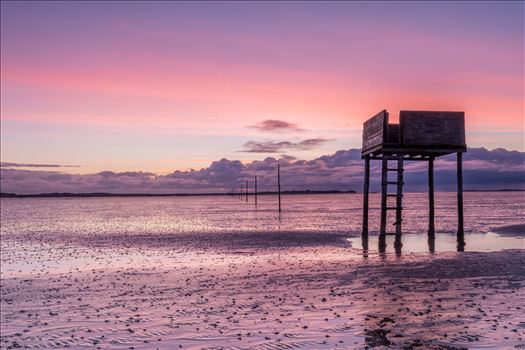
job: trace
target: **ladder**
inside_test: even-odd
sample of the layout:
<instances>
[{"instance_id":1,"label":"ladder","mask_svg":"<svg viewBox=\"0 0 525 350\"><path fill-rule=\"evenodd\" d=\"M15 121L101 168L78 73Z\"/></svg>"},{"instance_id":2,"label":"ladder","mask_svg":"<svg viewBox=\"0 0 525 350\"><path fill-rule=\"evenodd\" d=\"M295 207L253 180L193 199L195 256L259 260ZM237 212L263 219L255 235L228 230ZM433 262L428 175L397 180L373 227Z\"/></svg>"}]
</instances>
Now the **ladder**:
<instances>
[{"instance_id":1,"label":"ladder","mask_svg":"<svg viewBox=\"0 0 525 350\"><path fill-rule=\"evenodd\" d=\"M390 235L401 236L402 212L403 186L403 164L404 154L397 154L395 155L383 155L382 160L381 212L380 233L381 236ZM393 224L395 227L395 232L387 232L387 211L395 209L396 215L396 220ZM396 181L389 181L388 174L392 172L397 172ZM396 193L388 193L389 185L396 185ZM389 161L397 161L396 167L389 167ZM391 198L395 198L395 203L391 203L388 199Z\"/></svg>"}]
</instances>

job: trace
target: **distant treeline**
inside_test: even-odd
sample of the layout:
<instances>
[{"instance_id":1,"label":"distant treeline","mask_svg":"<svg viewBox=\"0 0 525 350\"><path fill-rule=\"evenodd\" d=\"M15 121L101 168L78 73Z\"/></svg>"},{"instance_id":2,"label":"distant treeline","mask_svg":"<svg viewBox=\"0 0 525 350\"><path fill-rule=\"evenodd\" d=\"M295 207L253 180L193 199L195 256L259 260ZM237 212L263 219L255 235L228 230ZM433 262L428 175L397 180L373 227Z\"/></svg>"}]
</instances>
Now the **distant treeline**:
<instances>
[{"instance_id":1,"label":"distant treeline","mask_svg":"<svg viewBox=\"0 0 525 350\"><path fill-rule=\"evenodd\" d=\"M65 197L171 197L176 196L180 197L191 196L239 196L242 194L238 192L234 193L232 192L226 193L222 192L218 193L175 193L165 194L143 193L103 193L53 193L31 194L0 193L0 197L5 198L42 198ZM291 191L282 191L281 194L287 194L291 195L300 194L340 194L357 193L353 190L342 191L340 190L329 190L325 191L315 190L301 190L299 191L293 190ZM266 191L264 192L258 192L257 195L277 195L277 192ZM254 194L251 190L248 195L252 196ZM242 192L243 197L246 192Z\"/></svg>"}]
</instances>

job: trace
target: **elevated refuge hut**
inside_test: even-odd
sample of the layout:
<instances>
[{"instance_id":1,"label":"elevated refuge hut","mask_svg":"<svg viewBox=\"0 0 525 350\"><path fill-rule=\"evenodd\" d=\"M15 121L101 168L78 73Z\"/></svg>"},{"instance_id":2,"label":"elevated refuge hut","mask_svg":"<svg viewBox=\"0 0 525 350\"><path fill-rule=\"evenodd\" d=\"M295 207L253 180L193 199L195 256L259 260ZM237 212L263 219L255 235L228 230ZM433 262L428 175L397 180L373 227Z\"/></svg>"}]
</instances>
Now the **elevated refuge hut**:
<instances>
[{"instance_id":1,"label":"elevated refuge hut","mask_svg":"<svg viewBox=\"0 0 525 350\"><path fill-rule=\"evenodd\" d=\"M382 161L381 205L380 238L391 233L400 237L402 229L403 177L403 169L404 161L428 161L429 216L428 233L433 237L435 233L434 222L434 186L433 165L435 158L453 153L457 155L458 242L463 235L462 163L462 153L466 152L464 112L432 111L400 111L399 124L390 124L388 111L383 110L365 122L363 130L362 158L365 162L364 183L363 227L362 235L368 237L368 202L370 171L370 160L378 160ZM387 214L388 210L395 210L395 233L387 232ZM389 173L395 174L395 179L389 178ZM393 192L389 191L392 185L396 189ZM395 166L389 165L389 161L395 162Z\"/></svg>"}]
</instances>

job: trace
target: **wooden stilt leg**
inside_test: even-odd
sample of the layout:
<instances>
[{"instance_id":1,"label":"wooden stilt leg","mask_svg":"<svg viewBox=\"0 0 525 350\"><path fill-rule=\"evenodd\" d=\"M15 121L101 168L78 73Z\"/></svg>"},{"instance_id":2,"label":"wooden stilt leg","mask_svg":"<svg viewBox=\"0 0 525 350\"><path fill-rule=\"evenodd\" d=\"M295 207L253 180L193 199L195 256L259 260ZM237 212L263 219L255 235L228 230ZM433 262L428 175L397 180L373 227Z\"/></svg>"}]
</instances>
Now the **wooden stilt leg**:
<instances>
[{"instance_id":1,"label":"wooden stilt leg","mask_svg":"<svg viewBox=\"0 0 525 350\"><path fill-rule=\"evenodd\" d=\"M434 170L433 172L434 166L434 157L429 157L428 178L428 183L429 209L428 236L435 236L434 215L435 217L434 210Z\"/></svg>"},{"instance_id":2,"label":"wooden stilt leg","mask_svg":"<svg viewBox=\"0 0 525 350\"><path fill-rule=\"evenodd\" d=\"M370 167L370 157L365 155L364 181L363 196L363 207L362 236L368 236L368 219L369 199L369 189Z\"/></svg>"},{"instance_id":3,"label":"wooden stilt leg","mask_svg":"<svg viewBox=\"0 0 525 350\"><path fill-rule=\"evenodd\" d=\"M396 188L397 186L396 199L396 215L395 230L396 236L400 236L402 233L402 210L403 188L403 155L398 155L397 164L397 183ZM399 239L399 245L401 242Z\"/></svg>"},{"instance_id":4,"label":"wooden stilt leg","mask_svg":"<svg viewBox=\"0 0 525 350\"><path fill-rule=\"evenodd\" d=\"M382 170L381 193L381 209L380 236L385 236L386 234L387 204L387 185L388 177L387 175L388 161L384 154L383 156L382 163Z\"/></svg>"},{"instance_id":5,"label":"wooden stilt leg","mask_svg":"<svg viewBox=\"0 0 525 350\"><path fill-rule=\"evenodd\" d=\"M458 251L463 251L465 246L464 235L464 231L463 208L463 185L462 162L462 153L458 151L457 156L457 198L458 220L458 230L457 235Z\"/></svg>"}]
</instances>

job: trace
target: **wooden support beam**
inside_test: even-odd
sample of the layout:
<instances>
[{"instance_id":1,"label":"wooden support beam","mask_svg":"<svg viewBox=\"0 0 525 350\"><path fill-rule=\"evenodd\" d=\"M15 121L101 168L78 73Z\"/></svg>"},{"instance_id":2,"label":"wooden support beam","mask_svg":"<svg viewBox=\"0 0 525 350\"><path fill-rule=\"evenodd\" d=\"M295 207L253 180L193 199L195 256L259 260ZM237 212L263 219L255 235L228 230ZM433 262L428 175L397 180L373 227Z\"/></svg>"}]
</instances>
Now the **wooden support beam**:
<instances>
[{"instance_id":1,"label":"wooden support beam","mask_svg":"<svg viewBox=\"0 0 525 350\"><path fill-rule=\"evenodd\" d=\"M458 230L457 235L458 251L463 251L465 246L464 235L464 230L463 207L463 184L462 161L462 153L458 151L457 156L457 199L458 221Z\"/></svg>"},{"instance_id":2,"label":"wooden support beam","mask_svg":"<svg viewBox=\"0 0 525 350\"><path fill-rule=\"evenodd\" d=\"M402 197L403 191L403 154L398 155L397 166L398 171L397 174L397 186L396 209L396 221L395 225L396 229L396 235L401 235L402 219L402 203L403 195Z\"/></svg>"},{"instance_id":3,"label":"wooden support beam","mask_svg":"<svg viewBox=\"0 0 525 350\"><path fill-rule=\"evenodd\" d=\"M248 201L248 180L246 180L246 199L245 199L247 203Z\"/></svg>"},{"instance_id":4,"label":"wooden support beam","mask_svg":"<svg viewBox=\"0 0 525 350\"><path fill-rule=\"evenodd\" d=\"M363 210L362 233L363 236L368 236L368 220L369 198L369 190L370 168L370 157L365 155L364 183L363 194Z\"/></svg>"},{"instance_id":5,"label":"wooden support beam","mask_svg":"<svg viewBox=\"0 0 525 350\"><path fill-rule=\"evenodd\" d=\"M434 208L434 157L429 157L428 176L428 185L429 207L428 230L428 235L433 237L435 234L435 230L434 219L435 215Z\"/></svg>"},{"instance_id":6,"label":"wooden support beam","mask_svg":"<svg viewBox=\"0 0 525 350\"><path fill-rule=\"evenodd\" d=\"M458 233L464 233L463 210L463 183L462 160L462 153L458 151L457 156L457 198L458 204L457 202L458 216Z\"/></svg>"},{"instance_id":7,"label":"wooden support beam","mask_svg":"<svg viewBox=\"0 0 525 350\"><path fill-rule=\"evenodd\" d=\"M381 208L380 231L380 236L384 237L386 233L387 205L387 190L388 174L386 169L388 168L388 159L384 158L382 160L382 169L381 192Z\"/></svg>"},{"instance_id":8,"label":"wooden support beam","mask_svg":"<svg viewBox=\"0 0 525 350\"><path fill-rule=\"evenodd\" d=\"M428 158L415 158L406 157L403 159L407 160L414 161L428 161ZM372 160L381 160L385 157L379 156L374 156L376 157L371 157ZM393 158L387 158L390 160L397 160L397 158L395 157Z\"/></svg>"},{"instance_id":9,"label":"wooden support beam","mask_svg":"<svg viewBox=\"0 0 525 350\"><path fill-rule=\"evenodd\" d=\"M384 144L377 147L372 151L362 152L362 156L371 155L374 157L381 155L388 154L397 154L401 153L406 155L408 157L423 157L434 156L436 157L448 154L451 154L459 152L466 152L466 146L454 146L450 147L446 145L431 145L433 146L427 145L417 146L413 145L411 146L396 144Z\"/></svg>"}]
</instances>

